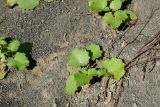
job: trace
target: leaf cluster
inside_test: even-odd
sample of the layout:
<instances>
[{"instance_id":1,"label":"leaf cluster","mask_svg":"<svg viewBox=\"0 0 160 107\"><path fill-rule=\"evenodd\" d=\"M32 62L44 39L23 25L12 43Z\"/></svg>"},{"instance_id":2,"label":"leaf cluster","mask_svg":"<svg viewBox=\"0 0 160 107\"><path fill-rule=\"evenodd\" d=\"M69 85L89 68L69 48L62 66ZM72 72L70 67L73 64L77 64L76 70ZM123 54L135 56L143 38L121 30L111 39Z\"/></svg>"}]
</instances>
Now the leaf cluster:
<instances>
[{"instance_id":1,"label":"leaf cluster","mask_svg":"<svg viewBox=\"0 0 160 107\"><path fill-rule=\"evenodd\" d=\"M6 71L7 68L11 69L22 70L27 69L25 68L29 66L29 61L25 53L24 52L20 52L19 50L21 43L20 41L15 39L11 40L7 40L6 38L2 37L0 37L0 79L3 79L5 76L7 72Z\"/></svg>"},{"instance_id":2,"label":"leaf cluster","mask_svg":"<svg viewBox=\"0 0 160 107\"><path fill-rule=\"evenodd\" d=\"M92 65L96 63L96 60L98 60L98 58L102 57L103 52L100 47L99 45L93 43L83 48L76 48L72 49L72 50L68 57L68 65L75 68L80 68L80 70L72 74L67 78L66 83L65 92L70 95L74 94L77 90L78 88L88 84L90 84L91 80L93 80L94 77L96 77L100 78L109 76L113 78L114 79L118 80L123 77L123 76L125 73L125 68L124 70L125 65L122 60L114 57L110 59L105 59L107 60L102 61L100 67L93 67ZM93 64L89 62L94 62Z\"/></svg>"},{"instance_id":3,"label":"leaf cluster","mask_svg":"<svg viewBox=\"0 0 160 107\"><path fill-rule=\"evenodd\" d=\"M89 8L94 12L99 13L103 12L104 14L104 16L102 16L102 20L107 24L111 26L113 28L119 28L123 23L130 22L136 22L137 18L136 14L134 12L127 9L122 9L123 3L126 1L124 0L89 0Z\"/></svg>"}]
</instances>

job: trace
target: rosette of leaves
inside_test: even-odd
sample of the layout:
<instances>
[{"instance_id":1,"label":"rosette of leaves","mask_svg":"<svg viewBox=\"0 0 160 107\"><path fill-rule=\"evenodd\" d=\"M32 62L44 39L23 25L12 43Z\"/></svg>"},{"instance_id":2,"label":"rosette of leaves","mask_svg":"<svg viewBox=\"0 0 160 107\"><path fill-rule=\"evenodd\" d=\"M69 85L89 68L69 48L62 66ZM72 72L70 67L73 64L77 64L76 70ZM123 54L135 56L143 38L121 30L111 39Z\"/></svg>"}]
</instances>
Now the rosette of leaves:
<instances>
[{"instance_id":1,"label":"rosette of leaves","mask_svg":"<svg viewBox=\"0 0 160 107\"><path fill-rule=\"evenodd\" d=\"M94 12L98 13L103 12L104 14L104 16L102 16L102 20L107 24L111 26L113 28L119 28L123 23L130 22L131 25L131 22L134 23L136 23L137 19L138 19L136 15L133 11L127 10L129 9L122 10L123 2L125 2L125 0L89 0L89 8Z\"/></svg>"},{"instance_id":2,"label":"rosette of leaves","mask_svg":"<svg viewBox=\"0 0 160 107\"><path fill-rule=\"evenodd\" d=\"M29 65L29 61L28 58L25 53L21 52L18 51L21 44L21 42L20 41L15 39L13 40L7 40L6 38L2 37L0 37L0 79L3 79L7 73L7 70L5 69L10 68L8 69L22 70L26 69Z\"/></svg>"},{"instance_id":3,"label":"rosette of leaves","mask_svg":"<svg viewBox=\"0 0 160 107\"><path fill-rule=\"evenodd\" d=\"M87 47L81 48L76 48L72 49L68 57L68 65L75 68L79 68L80 70L76 72L75 72L68 77L66 81L65 92L70 95L74 94L78 89L78 88L88 84L90 84L91 80L95 77L102 78L100 77L105 77L109 76L113 78L114 79L118 80L123 77L124 73L125 75L125 70L124 68L125 64L123 63L121 59L115 58L108 59L103 61L101 67L92 67L91 61L96 63L96 60L101 57L103 52L100 47L99 45L92 43L91 44L86 46Z\"/></svg>"}]
</instances>

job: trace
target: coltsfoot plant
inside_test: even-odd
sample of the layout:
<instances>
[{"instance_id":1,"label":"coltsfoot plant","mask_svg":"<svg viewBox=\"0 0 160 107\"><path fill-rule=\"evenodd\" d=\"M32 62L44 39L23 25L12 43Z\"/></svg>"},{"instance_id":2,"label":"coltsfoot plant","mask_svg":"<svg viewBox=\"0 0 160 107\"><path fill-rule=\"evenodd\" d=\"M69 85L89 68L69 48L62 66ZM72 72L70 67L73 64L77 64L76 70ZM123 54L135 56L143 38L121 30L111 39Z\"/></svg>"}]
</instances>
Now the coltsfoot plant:
<instances>
[{"instance_id":1,"label":"coltsfoot plant","mask_svg":"<svg viewBox=\"0 0 160 107\"><path fill-rule=\"evenodd\" d=\"M89 0L89 7L92 11L96 13L100 13L103 12L104 14L104 16L102 16L102 20L107 24L111 26L113 28L118 28L123 24L129 22L130 25L134 25L136 23L137 19L138 19L136 14L134 12L127 9L124 9L122 8L124 3L125 2L128 0Z\"/></svg>"},{"instance_id":2,"label":"coltsfoot plant","mask_svg":"<svg viewBox=\"0 0 160 107\"><path fill-rule=\"evenodd\" d=\"M7 73L8 69L7 71L8 67L10 69L22 70L27 69L25 68L29 66L29 61L25 53L24 52L20 52L19 49L19 48L21 44L21 42L20 41L15 39L11 40L7 40L6 38L2 37L0 37L0 79L3 79Z\"/></svg>"},{"instance_id":3,"label":"coltsfoot plant","mask_svg":"<svg viewBox=\"0 0 160 107\"><path fill-rule=\"evenodd\" d=\"M68 57L68 65L75 68L79 68L80 70L76 72L75 72L68 77L66 81L65 92L70 95L74 94L78 89L78 88L91 83L91 79L92 81L94 77L102 78L103 77L111 77L114 79L119 80L124 76L125 72L125 65L122 60L115 57L108 59L102 61L100 66L93 67L94 64L96 64L96 60L97 60L101 57L102 57L103 52L100 47L99 45L93 43L83 48L73 48ZM95 63L90 63L93 62Z\"/></svg>"}]
</instances>

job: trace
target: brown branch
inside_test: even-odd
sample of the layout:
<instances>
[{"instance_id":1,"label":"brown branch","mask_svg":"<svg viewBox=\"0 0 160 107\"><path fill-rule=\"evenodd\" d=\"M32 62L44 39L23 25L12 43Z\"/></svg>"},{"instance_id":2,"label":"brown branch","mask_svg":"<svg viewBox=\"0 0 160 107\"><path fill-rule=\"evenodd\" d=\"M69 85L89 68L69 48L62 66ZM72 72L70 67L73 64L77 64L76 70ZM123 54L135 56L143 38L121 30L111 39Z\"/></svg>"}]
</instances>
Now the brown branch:
<instances>
[{"instance_id":1,"label":"brown branch","mask_svg":"<svg viewBox=\"0 0 160 107\"><path fill-rule=\"evenodd\" d=\"M132 64L128 64L126 67L126 69L128 69L136 65L143 64L147 63L154 60L159 60L160 58L160 54L157 55L145 58L141 60L136 63Z\"/></svg>"},{"instance_id":2,"label":"brown branch","mask_svg":"<svg viewBox=\"0 0 160 107\"><path fill-rule=\"evenodd\" d=\"M138 50L138 52L142 52L150 49L159 43L160 43L160 30L153 38L152 40L148 42Z\"/></svg>"}]
</instances>

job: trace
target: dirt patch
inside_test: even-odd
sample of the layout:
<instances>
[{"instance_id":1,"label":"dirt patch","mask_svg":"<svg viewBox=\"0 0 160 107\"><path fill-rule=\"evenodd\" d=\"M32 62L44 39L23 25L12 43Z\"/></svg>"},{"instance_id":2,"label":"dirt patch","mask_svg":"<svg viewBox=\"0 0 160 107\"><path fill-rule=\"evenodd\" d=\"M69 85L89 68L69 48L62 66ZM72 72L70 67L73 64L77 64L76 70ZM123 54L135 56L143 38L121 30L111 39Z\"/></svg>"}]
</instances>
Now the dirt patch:
<instances>
[{"instance_id":1,"label":"dirt patch","mask_svg":"<svg viewBox=\"0 0 160 107\"><path fill-rule=\"evenodd\" d=\"M64 92L65 80L73 70L67 67L67 56L69 51L74 47L79 47L94 42L98 43L103 46L103 50L105 51L105 57L118 56L128 62L137 55L137 50L153 37L160 29L160 1L156 0L139 0L141 1L132 0L130 7L139 15L139 19L136 25L123 31L116 31L108 27L104 27L99 18L95 18L95 14L88 15L84 13L91 13L88 9L88 0L65 0L62 2L57 1L51 4L43 3L34 11L24 12L17 8L11 9L4 7L4 0L2 0L0 6L0 14L6 17L0 25L0 34L10 37L17 38L25 42L33 43L33 49L32 54L33 58L37 60L37 66L31 70L20 72L11 72L6 79L0 81L0 106L3 107L54 107L113 107L117 106L120 107L131 107L129 106L138 107L159 107L160 91L160 62L157 61L155 66L151 73L149 71L155 63L148 63L145 67L147 69L144 74L144 65L136 66L130 69L125 81L116 82L107 78L102 79L102 81L95 84L88 88L83 90L79 93L77 93L73 96L67 96ZM126 43L130 43L121 53L120 52L123 47ZM112 46L112 41L121 36ZM146 56L146 54L142 55L142 58Z\"/></svg>"}]
</instances>

